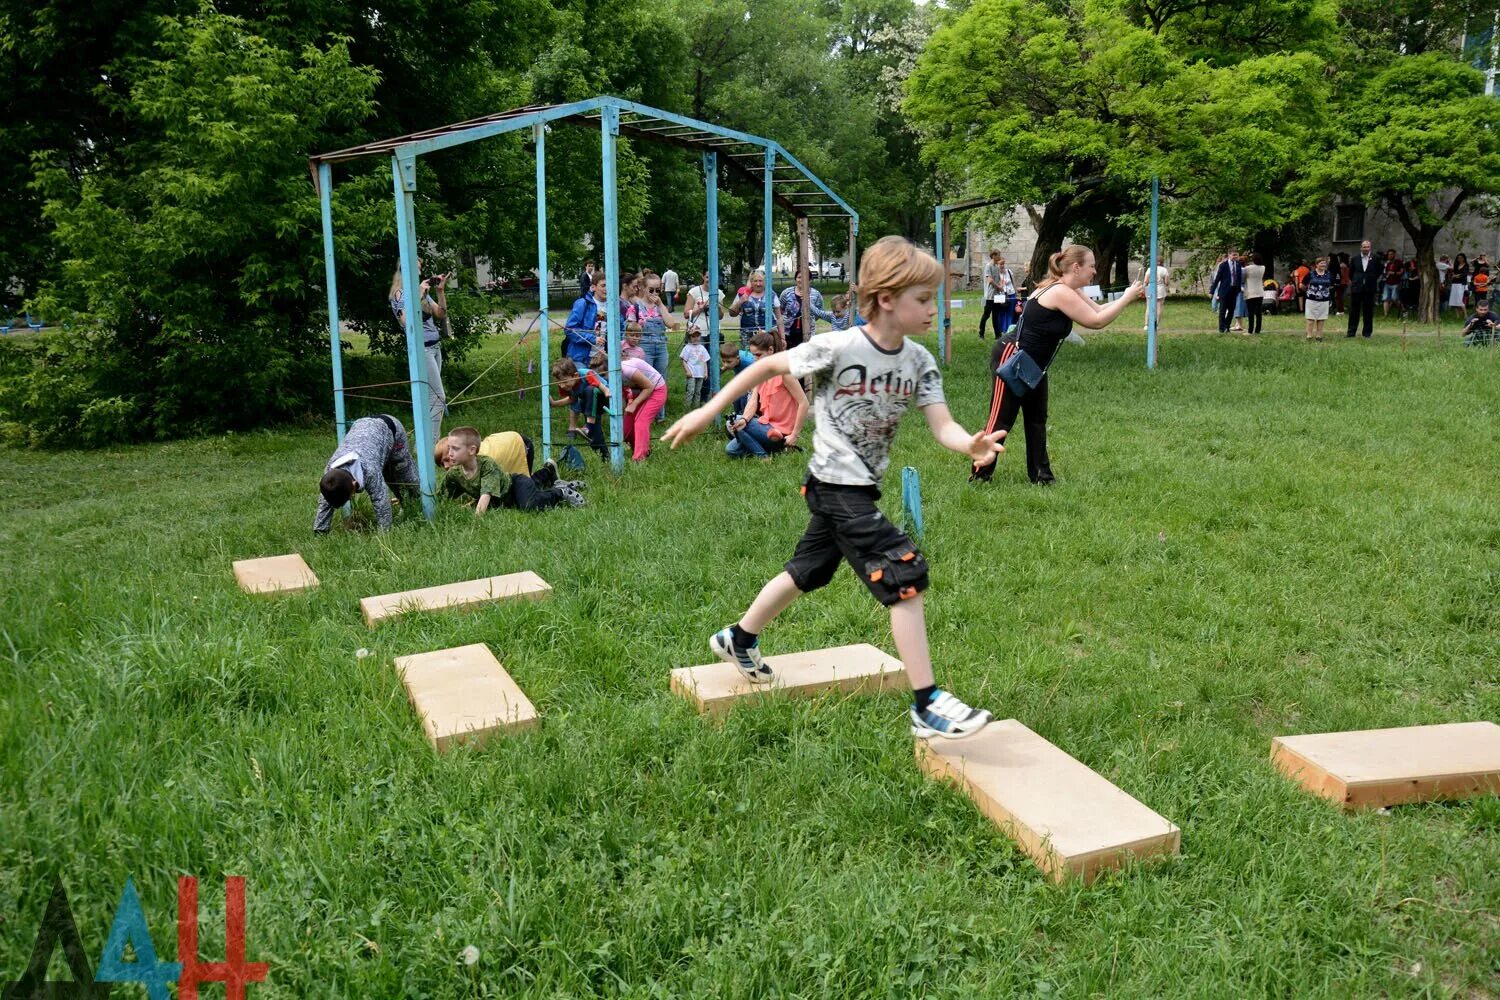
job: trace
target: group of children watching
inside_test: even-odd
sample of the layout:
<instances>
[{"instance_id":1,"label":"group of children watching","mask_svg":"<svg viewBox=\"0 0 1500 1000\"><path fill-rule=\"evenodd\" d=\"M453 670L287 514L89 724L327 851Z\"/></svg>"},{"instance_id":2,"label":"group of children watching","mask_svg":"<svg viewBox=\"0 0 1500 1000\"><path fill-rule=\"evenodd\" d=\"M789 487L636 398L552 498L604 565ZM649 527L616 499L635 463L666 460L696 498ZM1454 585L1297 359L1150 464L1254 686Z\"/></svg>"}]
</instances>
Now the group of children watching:
<instances>
[{"instance_id":1,"label":"group of children watching","mask_svg":"<svg viewBox=\"0 0 1500 1000\"><path fill-rule=\"evenodd\" d=\"M755 271L726 308L723 294L704 271L701 284L688 289L682 322L666 308L648 272L622 274L618 320L623 339L620 348L623 436L636 462L650 455L650 425L664 419L669 392L666 329L686 329L677 360L682 369L685 405L690 408L706 403L711 385L709 366L715 362L705 343L710 309L739 320L740 347L721 341L717 362L722 383L764 354L799 343L819 318L829 321L837 332L862 323L849 293L836 296L829 311L817 289L810 290L806 322L798 290L788 287L779 300L767 293L763 272ZM563 356L552 363L549 373L558 393L550 403L569 408L568 434L581 436L603 458L607 453L603 416L611 414L605 344L610 304L607 279L602 271L591 273L587 293L574 302L564 326ZM794 444L803 418L797 417L797 392L805 415L806 397L800 388L783 393L774 385L759 396L736 399L727 452L734 457L766 457ZM747 406L754 406L748 419L741 415Z\"/></svg>"}]
</instances>

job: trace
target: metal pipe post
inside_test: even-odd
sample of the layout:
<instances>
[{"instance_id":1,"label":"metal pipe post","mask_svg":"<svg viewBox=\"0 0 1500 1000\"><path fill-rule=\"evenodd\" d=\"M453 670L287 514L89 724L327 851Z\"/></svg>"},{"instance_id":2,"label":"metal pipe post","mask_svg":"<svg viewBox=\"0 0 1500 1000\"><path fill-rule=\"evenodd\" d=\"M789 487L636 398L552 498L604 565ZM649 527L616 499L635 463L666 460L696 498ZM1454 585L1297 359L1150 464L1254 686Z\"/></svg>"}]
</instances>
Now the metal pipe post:
<instances>
[{"instance_id":1,"label":"metal pipe post","mask_svg":"<svg viewBox=\"0 0 1500 1000\"><path fill-rule=\"evenodd\" d=\"M616 146L619 129L619 108L607 102L601 109L601 135L604 225L604 263L608 287L607 320L607 358L610 399L610 450L612 467L617 473L623 469L623 417L624 397L620 366L621 312L618 251L618 224Z\"/></svg>"},{"instance_id":2,"label":"metal pipe post","mask_svg":"<svg viewBox=\"0 0 1500 1000\"><path fill-rule=\"evenodd\" d=\"M950 314L948 306L948 282L946 244L944 233L944 215L942 207L938 206L935 213L935 255L941 264L943 272L939 284L937 307L938 315L938 358L943 365L947 364L946 344Z\"/></svg>"},{"instance_id":3,"label":"metal pipe post","mask_svg":"<svg viewBox=\"0 0 1500 1000\"><path fill-rule=\"evenodd\" d=\"M721 338L717 291L721 281L718 240L717 157L716 152L703 153L703 164L705 179L707 228L707 269L710 276L710 285L706 288L709 323L709 375L711 394L716 394L720 387L719 364L719 349Z\"/></svg>"},{"instance_id":4,"label":"metal pipe post","mask_svg":"<svg viewBox=\"0 0 1500 1000\"><path fill-rule=\"evenodd\" d=\"M544 461L551 457L550 335L548 284L548 263L546 218L545 123L538 123L533 126L535 154L538 248L540 351L540 395L542 438L542 457Z\"/></svg>"},{"instance_id":5,"label":"metal pipe post","mask_svg":"<svg viewBox=\"0 0 1500 1000\"><path fill-rule=\"evenodd\" d=\"M342 441L347 429L343 383L342 356L331 208L331 169L329 164L321 163L318 167L318 175L323 233L325 274L330 334L332 381L334 393L334 411L336 423L337 440Z\"/></svg>"},{"instance_id":6,"label":"metal pipe post","mask_svg":"<svg viewBox=\"0 0 1500 1000\"><path fill-rule=\"evenodd\" d=\"M797 281L802 310L800 320L802 327L804 340L811 339L814 320L811 311L810 250L809 223L805 217L798 217L795 221L797 238L798 268Z\"/></svg>"},{"instance_id":7,"label":"metal pipe post","mask_svg":"<svg viewBox=\"0 0 1500 1000\"><path fill-rule=\"evenodd\" d=\"M1150 232L1148 265L1147 304L1147 367L1152 370L1156 365L1157 343L1157 280L1159 187L1159 179L1153 176L1151 192Z\"/></svg>"},{"instance_id":8,"label":"metal pipe post","mask_svg":"<svg viewBox=\"0 0 1500 1000\"><path fill-rule=\"evenodd\" d=\"M774 147L767 147L765 153L763 211L763 264L765 275L765 328L767 332L775 325L775 295L772 276L773 268L773 191L776 154Z\"/></svg>"},{"instance_id":9,"label":"metal pipe post","mask_svg":"<svg viewBox=\"0 0 1500 1000\"><path fill-rule=\"evenodd\" d=\"M414 195L416 188L415 155L399 150L392 157L393 182L397 219L397 231L403 279L403 297L409 378L411 383L413 423L412 443L416 454L422 505L425 517L430 520L435 516L435 477L433 446L428 425L429 389L426 379L426 358L421 332L423 307L417 258L417 242L414 207Z\"/></svg>"}]
</instances>

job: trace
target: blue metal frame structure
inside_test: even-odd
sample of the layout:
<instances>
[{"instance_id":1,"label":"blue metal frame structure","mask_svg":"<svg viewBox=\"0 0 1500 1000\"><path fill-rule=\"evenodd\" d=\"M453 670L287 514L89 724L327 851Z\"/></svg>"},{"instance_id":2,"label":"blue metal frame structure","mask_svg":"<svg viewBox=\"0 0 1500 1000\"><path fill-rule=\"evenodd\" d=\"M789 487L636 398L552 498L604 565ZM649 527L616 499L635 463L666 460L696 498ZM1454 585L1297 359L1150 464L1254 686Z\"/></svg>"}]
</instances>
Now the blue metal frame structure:
<instances>
[{"instance_id":1,"label":"blue metal frame structure","mask_svg":"<svg viewBox=\"0 0 1500 1000\"><path fill-rule=\"evenodd\" d=\"M851 262L858 234L859 214L775 141L611 96L602 96L564 105L532 105L476 119L313 156L308 164L320 198L329 314L335 419L340 439L346 430L332 215L332 165L379 154L390 157L403 286L410 291L419 287L417 233L414 207L417 157L479 140L529 129L535 145L540 307L544 318L548 309L545 153L545 135L552 122L566 122L600 129L604 223L604 264L611 306L606 313L610 395L621 400L619 286L616 145L621 136L674 145L701 152L705 177L709 271L716 284L719 279L717 192L721 162L739 176L764 188L764 261L767 290L771 294L773 209L778 205L797 218L848 218ZM421 310L408 307L404 312L416 455L425 515L433 517L435 472L428 420L428 390L420 331ZM549 323L541 322L541 415L544 458L551 455ZM624 467L622 406L611 406L611 463L616 472ZM710 353L716 360L720 339L718 310L709 309ZM718 391L718 366L709 364L711 388Z\"/></svg>"}]
</instances>

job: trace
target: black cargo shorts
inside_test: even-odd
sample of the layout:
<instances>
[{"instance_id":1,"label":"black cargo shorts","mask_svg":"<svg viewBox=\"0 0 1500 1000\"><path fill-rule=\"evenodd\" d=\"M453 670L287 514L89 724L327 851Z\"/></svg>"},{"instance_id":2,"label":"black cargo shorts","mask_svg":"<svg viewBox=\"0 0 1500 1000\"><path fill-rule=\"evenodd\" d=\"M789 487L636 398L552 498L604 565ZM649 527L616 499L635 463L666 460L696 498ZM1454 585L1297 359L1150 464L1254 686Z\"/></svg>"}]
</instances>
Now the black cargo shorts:
<instances>
[{"instance_id":1,"label":"black cargo shorts","mask_svg":"<svg viewBox=\"0 0 1500 1000\"><path fill-rule=\"evenodd\" d=\"M897 528L875 505L881 494L876 486L853 486L823 483L810 476L801 488L812 517L790 560L783 566L799 590L807 592L823 587L833 578L841 559L846 560L877 600L887 607L926 591L929 583L927 561L906 534Z\"/></svg>"}]
</instances>

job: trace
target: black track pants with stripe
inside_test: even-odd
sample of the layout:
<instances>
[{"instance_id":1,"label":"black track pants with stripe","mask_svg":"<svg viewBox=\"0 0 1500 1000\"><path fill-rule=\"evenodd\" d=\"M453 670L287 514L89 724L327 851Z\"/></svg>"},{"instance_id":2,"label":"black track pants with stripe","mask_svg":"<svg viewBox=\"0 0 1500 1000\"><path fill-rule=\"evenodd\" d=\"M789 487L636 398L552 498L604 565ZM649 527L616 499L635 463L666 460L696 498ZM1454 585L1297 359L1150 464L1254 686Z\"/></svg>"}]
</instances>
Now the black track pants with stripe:
<instances>
[{"instance_id":1,"label":"black track pants with stripe","mask_svg":"<svg viewBox=\"0 0 1500 1000\"><path fill-rule=\"evenodd\" d=\"M984 428L986 435L1000 429L1008 432L1004 443L1009 450L1012 446L1010 431L1018 414L1022 415L1029 478L1033 482L1053 482L1053 476L1047 451L1046 436L1049 378L1044 376L1040 383L1023 397L1017 397L998 376L993 376L992 395L988 418ZM991 373L1005 362L1017 348L1016 342L996 343L991 353ZM971 478L990 480L997 462L978 469L971 466Z\"/></svg>"}]
</instances>

